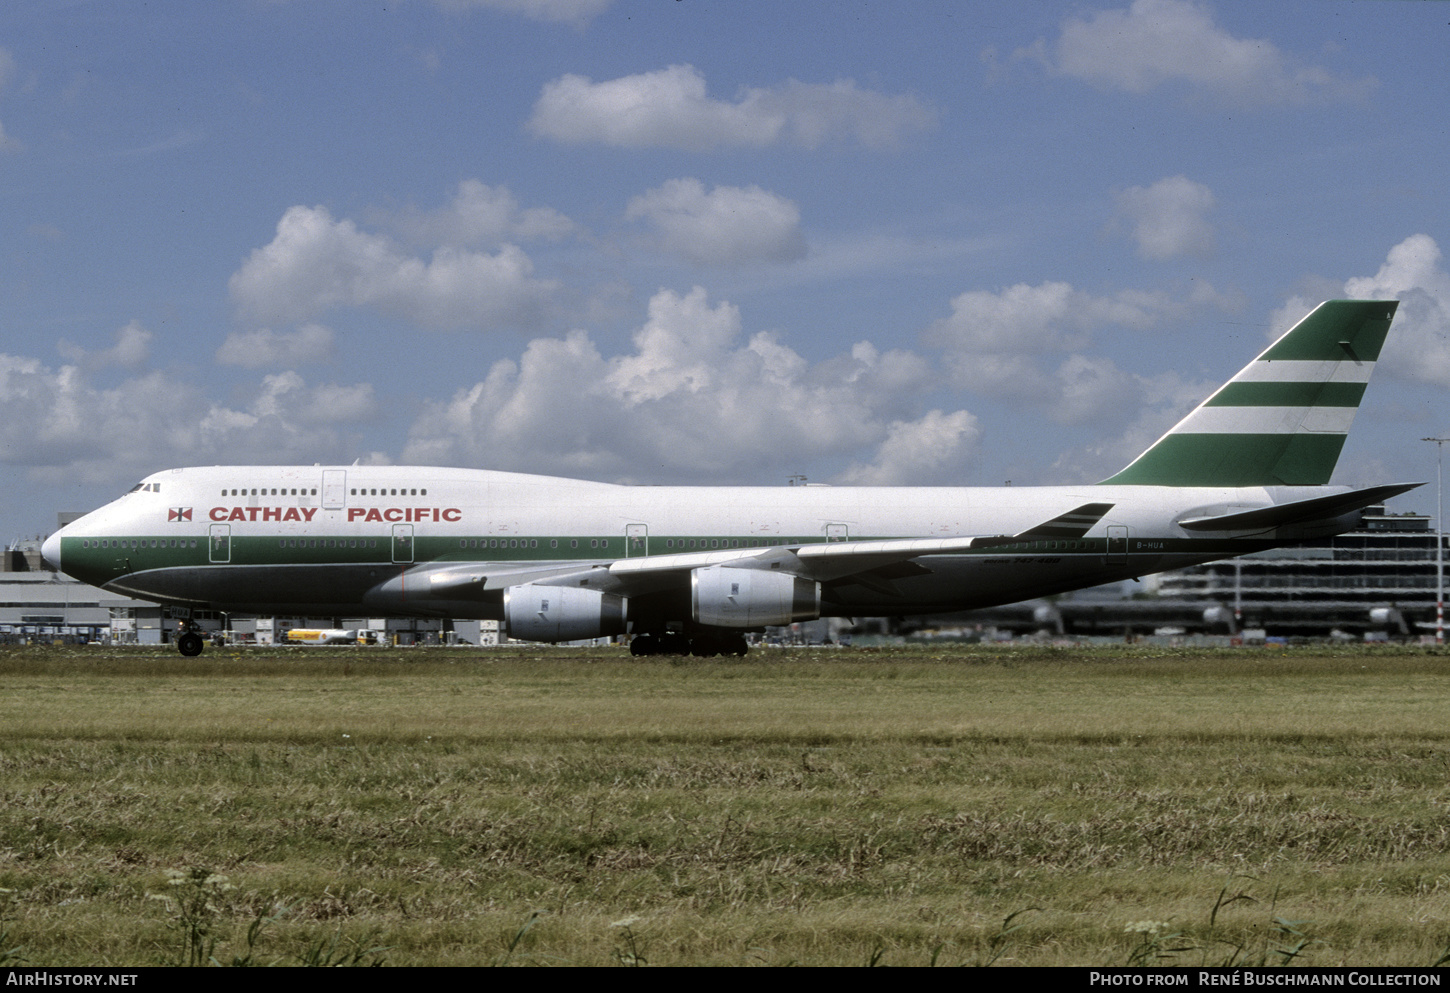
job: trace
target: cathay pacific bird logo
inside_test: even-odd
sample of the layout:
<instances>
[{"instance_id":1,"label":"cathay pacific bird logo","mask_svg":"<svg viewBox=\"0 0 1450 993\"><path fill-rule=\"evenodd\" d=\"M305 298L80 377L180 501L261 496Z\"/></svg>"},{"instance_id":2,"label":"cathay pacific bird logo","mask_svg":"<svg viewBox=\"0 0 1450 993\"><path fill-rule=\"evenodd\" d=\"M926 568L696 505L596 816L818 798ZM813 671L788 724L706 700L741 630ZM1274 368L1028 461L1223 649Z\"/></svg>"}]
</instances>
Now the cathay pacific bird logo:
<instances>
[{"instance_id":1,"label":"cathay pacific bird logo","mask_svg":"<svg viewBox=\"0 0 1450 993\"><path fill-rule=\"evenodd\" d=\"M192 512L193 508L189 507L183 508L169 508L168 513L168 522L188 522L192 521Z\"/></svg>"}]
</instances>

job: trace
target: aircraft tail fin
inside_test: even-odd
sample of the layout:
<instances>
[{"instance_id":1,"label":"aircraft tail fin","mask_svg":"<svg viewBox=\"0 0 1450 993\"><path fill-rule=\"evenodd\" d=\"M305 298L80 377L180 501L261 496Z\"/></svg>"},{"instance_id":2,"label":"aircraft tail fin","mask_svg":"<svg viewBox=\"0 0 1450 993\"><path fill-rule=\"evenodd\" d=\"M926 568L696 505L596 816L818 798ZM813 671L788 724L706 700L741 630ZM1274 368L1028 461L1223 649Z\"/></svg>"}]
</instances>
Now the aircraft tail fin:
<instances>
[{"instance_id":1,"label":"aircraft tail fin","mask_svg":"<svg viewBox=\"0 0 1450 993\"><path fill-rule=\"evenodd\" d=\"M1102 483L1186 486L1324 485L1330 478L1397 307L1397 301L1332 300L1318 306L1129 465Z\"/></svg>"}]
</instances>

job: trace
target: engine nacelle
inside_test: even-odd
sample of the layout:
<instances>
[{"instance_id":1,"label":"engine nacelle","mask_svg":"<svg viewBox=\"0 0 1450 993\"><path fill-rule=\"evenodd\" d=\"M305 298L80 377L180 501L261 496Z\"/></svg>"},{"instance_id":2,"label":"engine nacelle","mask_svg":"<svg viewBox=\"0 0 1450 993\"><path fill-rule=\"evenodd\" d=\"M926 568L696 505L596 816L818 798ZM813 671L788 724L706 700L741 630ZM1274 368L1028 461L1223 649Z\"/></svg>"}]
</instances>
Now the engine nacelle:
<instances>
[{"instance_id":1,"label":"engine nacelle","mask_svg":"<svg viewBox=\"0 0 1450 993\"><path fill-rule=\"evenodd\" d=\"M522 640L552 642L579 640L625 633L628 616L627 598L590 589L529 584L506 588L504 595L504 616L508 636Z\"/></svg>"},{"instance_id":2,"label":"engine nacelle","mask_svg":"<svg viewBox=\"0 0 1450 993\"><path fill-rule=\"evenodd\" d=\"M820 616L820 583L782 572L714 566L692 570L692 620L701 625L726 628L749 629L815 619Z\"/></svg>"}]
</instances>

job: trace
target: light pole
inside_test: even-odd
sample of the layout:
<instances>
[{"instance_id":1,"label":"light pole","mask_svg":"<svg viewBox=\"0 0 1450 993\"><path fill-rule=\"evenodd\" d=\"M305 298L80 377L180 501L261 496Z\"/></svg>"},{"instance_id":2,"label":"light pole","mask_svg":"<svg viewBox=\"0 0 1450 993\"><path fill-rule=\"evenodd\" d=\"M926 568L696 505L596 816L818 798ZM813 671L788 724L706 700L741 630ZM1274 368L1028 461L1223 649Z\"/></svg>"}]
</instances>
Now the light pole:
<instances>
[{"instance_id":1,"label":"light pole","mask_svg":"<svg viewBox=\"0 0 1450 993\"><path fill-rule=\"evenodd\" d=\"M1443 444L1450 439L1441 437L1425 437L1422 441L1434 442L1437 446L1437 500L1436 533L1437 598L1436 605L1436 646L1444 646L1444 549L1442 465Z\"/></svg>"}]
</instances>

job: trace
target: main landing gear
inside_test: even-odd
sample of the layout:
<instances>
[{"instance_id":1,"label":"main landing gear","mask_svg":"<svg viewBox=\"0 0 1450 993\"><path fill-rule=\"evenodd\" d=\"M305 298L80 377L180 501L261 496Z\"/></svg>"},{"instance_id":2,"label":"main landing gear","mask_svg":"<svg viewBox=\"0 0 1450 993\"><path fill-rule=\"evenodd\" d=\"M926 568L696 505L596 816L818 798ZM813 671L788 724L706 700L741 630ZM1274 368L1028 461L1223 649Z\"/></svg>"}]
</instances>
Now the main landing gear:
<instances>
[{"instance_id":1,"label":"main landing gear","mask_svg":"<svg viewBox=\"0 0 1450 993\"><path fill-rule=\"evenodd\" d=\"M197 625L188 622L185 626L185 630L177 637L177 648L184 657L195 657L201 655L206 645Z\"/></svg>"},{"instance_id":2,"label":"main landing gear","mask_svg":"<svg viewBox=\"0 0 1450 993\"><path fill-rule=\"evenodd\" d=\"M630 643L630 651L633 656L674 655L690 655L701 657L724 655L745 656L749 649L743 634L732 632L701 632L691 638L679 633L670 632L660 635L644 634L634 637Z\"/></svg>"}]
</instances>

